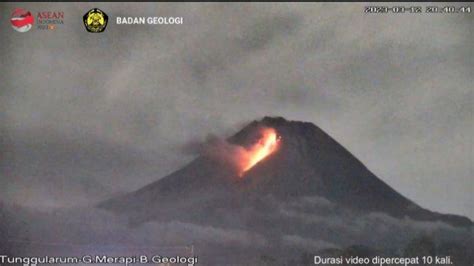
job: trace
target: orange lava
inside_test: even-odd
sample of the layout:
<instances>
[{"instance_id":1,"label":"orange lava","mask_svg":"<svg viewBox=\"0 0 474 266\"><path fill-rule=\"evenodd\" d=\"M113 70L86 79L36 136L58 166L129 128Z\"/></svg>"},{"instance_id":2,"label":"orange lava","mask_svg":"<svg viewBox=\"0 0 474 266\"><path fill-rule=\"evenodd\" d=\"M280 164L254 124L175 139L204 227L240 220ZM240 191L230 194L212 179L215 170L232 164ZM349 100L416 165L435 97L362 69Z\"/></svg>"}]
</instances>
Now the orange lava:
<instances>
[{"instance_id":1,"label":"orange lava","mask_svg":"<svg viewBox=\"0 0 474 266\"><path fill-rule=\"evenodd\" d=\"M275 129L271 128L262 128L261 133L262 137L258 141L258 142L253 145L249 148L245 150L247 150L245 158L242 163L242 168L241 175L250 169L259 162L263 159L277 150L280 139L277 135Z\"/></svg>"}]
</instances>

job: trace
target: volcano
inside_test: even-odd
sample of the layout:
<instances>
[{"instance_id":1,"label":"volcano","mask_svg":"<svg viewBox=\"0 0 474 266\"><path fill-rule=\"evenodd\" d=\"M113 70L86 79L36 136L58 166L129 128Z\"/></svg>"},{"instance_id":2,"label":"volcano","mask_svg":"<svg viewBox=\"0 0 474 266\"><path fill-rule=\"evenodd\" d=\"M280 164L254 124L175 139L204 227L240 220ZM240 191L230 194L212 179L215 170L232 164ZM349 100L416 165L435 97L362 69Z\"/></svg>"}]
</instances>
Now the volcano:
<instances>
[{"instance_id":1,"label":"volcano","mask_svg":"<svg viewBox=\"0 0 474 266\"><path fill-rule=\"evenodd\" d=\"M315 197L322 198L337 206L358 213L383 213L396 218L407 218L423 221L440 221L456 226L472 226L472 222L467 218L460 216L436 213L425 209L400 194L368 170L358 159L322 130L312 123L287 120L281 117L265 117L259 121L253 121L226 141L229 145L249 149L258 142L262 127L274 129L278 137L278 149L262 158L239 174L232 166L212 156L201 155L185 167L134 192L102 202L99 206L120 213L128 213L137 224L150 220L187 220L199 223L226 225L227 222L220 211L232 212L234 217L240 217L248 207L262 206L262 199L273 198L285 203L297 198L308 198Z\"/></svg>"}]
</instances>

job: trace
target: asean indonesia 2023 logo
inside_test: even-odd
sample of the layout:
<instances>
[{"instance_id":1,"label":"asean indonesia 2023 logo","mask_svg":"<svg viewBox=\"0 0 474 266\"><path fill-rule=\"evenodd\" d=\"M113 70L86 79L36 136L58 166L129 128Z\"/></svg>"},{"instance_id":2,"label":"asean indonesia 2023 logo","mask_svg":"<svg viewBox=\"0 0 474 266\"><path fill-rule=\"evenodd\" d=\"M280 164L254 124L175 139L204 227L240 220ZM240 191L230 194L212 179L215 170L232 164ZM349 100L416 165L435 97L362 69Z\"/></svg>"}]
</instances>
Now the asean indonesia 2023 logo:
<instances>
[{"instance_id":1,"label":"asean indonesia 2023 logo","mask_svg":"<svg viewBox=\"0 0 474 266\"><path fill-rule=\"evenodd\" d=\"M14 29L19 32L26 32L30 30L34 24L34 18L30 11L22 9L23 8L16 8L12 13L10 21L13 28Z\"/></svg>"},{"instance_id":2,"label":"asean indonesia 2023 logo","mask_svg":"<svg viewBox=\"0 0 474 266\"><path fill-rule=\"evenodd\" d=\"M83 21L87 31L93 33L98 33L103 32L106 28L108 21L108 15L104 12L98 8L94 8L90 10L83 16Z\"/></svg>"}]
</instances>

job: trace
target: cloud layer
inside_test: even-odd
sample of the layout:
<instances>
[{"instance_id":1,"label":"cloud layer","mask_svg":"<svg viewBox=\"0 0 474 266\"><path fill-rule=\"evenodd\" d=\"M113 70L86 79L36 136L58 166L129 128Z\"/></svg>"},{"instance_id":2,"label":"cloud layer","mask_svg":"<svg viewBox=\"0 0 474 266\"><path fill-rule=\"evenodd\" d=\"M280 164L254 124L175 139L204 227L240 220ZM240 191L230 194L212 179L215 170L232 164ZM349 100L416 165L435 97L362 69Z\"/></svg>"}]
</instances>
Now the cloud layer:
<instances>
[{"instance_id":1,"label":"cloud layer","mask_svg":"<svg viewBox=\"0 0 474 266\"><path fill-rule=\"evenodd\" d=\"M91 6L86 3L63 4L31 3L24 7L34 11L59 9L65 12L65 25L54 32L33 30L22 35L5 26L0 28L2 64L1 113L0 119L4 158L1 167L2 196L14 201L47 202L51 205L65 205L69 194L95 199L144 185L178 168L193 157L183 155L177 147L194 139L202 139L210 133L225 137L237 130L241 123L269 114L316 123L351 151L378 176L414 201L429 209L474 217L472 175L472 113L472 50L469 30L472 26L472 18L459 14L450 16L421 14L373 15L363 13L364 4L214 3L160 4L142 3L100 4L112 19L117 16L184 16L184 24L171 26L117 26L113 21L102 35L87 34L79 19ZM7 20L16 4L2 3L1 19ZM98 193L83 187L84 182L103 189ZM46 160L52 154L57 154L58 159ZM78 155L78 145L84 151Z\"/></svg>"}]
</instances>

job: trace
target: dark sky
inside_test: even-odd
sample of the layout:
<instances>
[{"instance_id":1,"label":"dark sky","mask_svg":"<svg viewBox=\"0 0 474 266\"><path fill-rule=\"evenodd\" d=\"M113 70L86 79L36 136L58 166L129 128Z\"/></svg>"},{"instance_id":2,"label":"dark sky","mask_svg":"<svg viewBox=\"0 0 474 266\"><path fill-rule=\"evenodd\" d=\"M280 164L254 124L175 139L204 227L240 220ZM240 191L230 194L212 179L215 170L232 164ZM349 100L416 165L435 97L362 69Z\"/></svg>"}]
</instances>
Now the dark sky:
<instances>
[{"instance_id":1,"label":"dark sky","mask_svg":"<svg viewBox=\"0 0 474 266\"><path fill-rule=\"evenodd\" d=\"M466 215L474 219L473 193L473 97L472 14L364 14L364 4L214 3L157 3L115 3L103 4L81 3L12 3L1 5L0 19L4 22L0 28L1 78L0 118L2 141L1 199L32 206L61 206L88 202L119 192L138 188L179 168L194 157L181 151L187 143L204 139L209 133L227 137L249 121L267 115L276 115L315 123L347 148L378 176L410 199L432 210ZM7 23L14 7L23 7L35 13L39 11L65 11L65 22L54 31L32 30L26 33L15 32ZM184 25L115 25L116 16L183 16ZM82 24L82 15L94 6L103 9L110 17L108 28L101 34L87 34Z\"/></svg>"}]
</instances>

